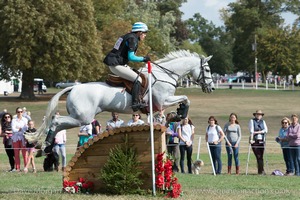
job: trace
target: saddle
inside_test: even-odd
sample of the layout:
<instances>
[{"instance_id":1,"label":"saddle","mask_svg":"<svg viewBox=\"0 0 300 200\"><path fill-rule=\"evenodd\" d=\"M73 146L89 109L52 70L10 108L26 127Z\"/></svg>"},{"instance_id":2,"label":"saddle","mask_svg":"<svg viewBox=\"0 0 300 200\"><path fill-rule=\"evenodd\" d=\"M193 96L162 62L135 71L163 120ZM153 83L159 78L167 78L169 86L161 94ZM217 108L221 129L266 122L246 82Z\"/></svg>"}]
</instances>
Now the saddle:
<instances>
[{"instance_id":1,"label":"saddle","mask_svg":"<svg viewBox=\"0 0 300 200\"><path fill-rule=\"evenodd\" d=\"M132 95L132 88L134 84L130 81L118 76L111 74L109 74L107 80L106 78L106 83L111 86L114 87L121 87L125 88L126 92L127 92ZM144 101L143 100L143 96L144 97L147 91L148 87L148 80L144 74L138 72L137 70L133 69L141 78L142 79L140 95L139 94L140 102ZM142 113L148 113L146 109L141 109Z\"/></svg>"}]
</instances>

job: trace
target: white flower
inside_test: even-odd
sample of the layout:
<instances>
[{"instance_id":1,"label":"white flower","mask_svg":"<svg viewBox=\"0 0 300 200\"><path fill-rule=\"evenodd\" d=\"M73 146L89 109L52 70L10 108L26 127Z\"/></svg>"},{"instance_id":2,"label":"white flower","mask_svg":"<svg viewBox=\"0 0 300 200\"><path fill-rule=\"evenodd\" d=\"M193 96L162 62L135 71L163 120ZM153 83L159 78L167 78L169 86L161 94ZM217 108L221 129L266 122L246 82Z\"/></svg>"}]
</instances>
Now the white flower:
<instances>
[{"instance_id":1,"label":"white flower","mask_svg":"<svg viewBox=\"0 0 300 200\"><path fill-rule=\"evenodd\" d=\"M71 187L65 187L64 190L69 193L71 192Z\"/></svg>"},{"instance_id":2,"label":"white flower","mask_svg":"<svg viewBox=\"0 0 300 200\"><path fill-rule=\"evenodd\" d=\"M74 187L71 187L70 191L72 191L70 192L74 194L76 191Z\"/></svg>"},{"instance_id":3,"label":"white flower","mask_svg":"<svg viewBox=\"0 0 300 200\"><path fill-rule=\"evenodd\" d=\"M82 183L81 182L77 182L76 184L78 187L82 187Z\"/></svg>"}]
</instances>

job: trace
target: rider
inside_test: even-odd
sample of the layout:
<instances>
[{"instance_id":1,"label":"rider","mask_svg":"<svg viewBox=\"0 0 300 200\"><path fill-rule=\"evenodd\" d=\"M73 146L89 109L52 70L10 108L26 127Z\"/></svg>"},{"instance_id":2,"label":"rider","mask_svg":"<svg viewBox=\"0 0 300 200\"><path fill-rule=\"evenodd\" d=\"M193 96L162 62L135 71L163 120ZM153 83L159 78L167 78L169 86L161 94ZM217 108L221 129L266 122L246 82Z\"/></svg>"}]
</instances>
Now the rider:
<instances>
[{"instance_id":1,"label":"rider","mask_svg":"<svg viewBox=\"0 0 300 200\"><path fill-rule=\"evenodd\" d=\"M104 63L108 65L110 70L115 74L121 77L134 83L132 90L132 107L133 111L137 111L142 108L146 106L140 102L139 95L141 87L142 80L140 76L130 68L127 64L129 61L136 62L146 62L150 61L150 57L148 55L143 57L137 56L135 54L138 48L138 42L144 40L148 31L148 28L146 24L142 22L137 22L133 24L131 32L124 35L119 38L115 44L113 48L104 59Z\"/></svg>"}]
</instances>

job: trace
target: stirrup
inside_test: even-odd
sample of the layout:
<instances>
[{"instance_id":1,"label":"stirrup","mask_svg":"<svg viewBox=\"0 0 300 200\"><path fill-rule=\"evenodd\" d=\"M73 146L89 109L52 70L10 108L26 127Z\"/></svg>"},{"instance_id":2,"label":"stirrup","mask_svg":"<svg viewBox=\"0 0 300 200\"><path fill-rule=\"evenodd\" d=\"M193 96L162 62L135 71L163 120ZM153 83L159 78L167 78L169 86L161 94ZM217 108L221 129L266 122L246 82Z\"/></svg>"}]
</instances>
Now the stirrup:
<instances>
[{"instance_id":1,"label":"stirrup","mask_svg":"<svg viewBox=\"0 0 300 200\"><path fill-rule=\"evenodd\" d=\"M146 103L138 103L133 105L132 104L132 108L134 112L135 112L148 106Z\"/></svg>"}]
</instances>

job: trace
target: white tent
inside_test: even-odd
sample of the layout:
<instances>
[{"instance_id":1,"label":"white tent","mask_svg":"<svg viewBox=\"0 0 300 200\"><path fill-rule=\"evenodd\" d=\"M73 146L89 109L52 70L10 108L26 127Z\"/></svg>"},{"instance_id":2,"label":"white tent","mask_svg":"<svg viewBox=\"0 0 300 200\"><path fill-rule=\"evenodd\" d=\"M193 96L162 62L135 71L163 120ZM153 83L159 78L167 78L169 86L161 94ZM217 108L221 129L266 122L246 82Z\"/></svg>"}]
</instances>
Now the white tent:
<instances>
[{"instance_id":1,"label":"white tent","mask_svg":"<svg viewBox=\"0 0 300 200\"><path fill-rule=\"evenodd\" d=\"M0 94L4 94L4 92L7 92L8 94L13 92L14 90L13 82L11 81L0 80Z\"/></svg>"}]
</instances>

